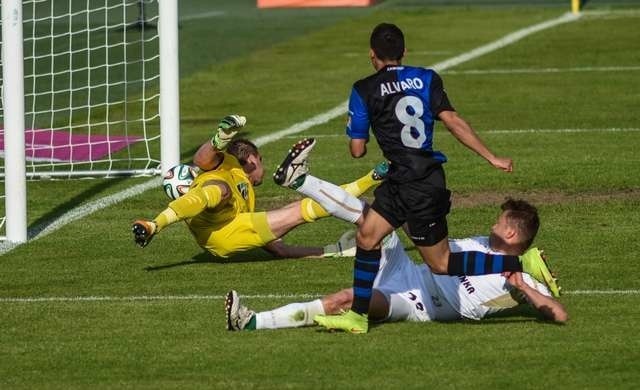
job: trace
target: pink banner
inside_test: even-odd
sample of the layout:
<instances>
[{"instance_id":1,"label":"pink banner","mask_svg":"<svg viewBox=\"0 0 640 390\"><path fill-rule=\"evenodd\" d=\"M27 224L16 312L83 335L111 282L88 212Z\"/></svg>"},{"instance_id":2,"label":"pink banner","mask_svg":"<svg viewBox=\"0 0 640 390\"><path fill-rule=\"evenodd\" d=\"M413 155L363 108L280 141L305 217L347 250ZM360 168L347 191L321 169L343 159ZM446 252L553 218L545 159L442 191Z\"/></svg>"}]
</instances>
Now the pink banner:
<instances>
[{"instance_id":1,"label":"pink banner","mask_svg":"<svg viewBox=\"0 0 640 390\"><path fill-rule=\"evenodd\" d=\"M47 129L27 129L25 132L25 152L27 160L54 161L74 162L99 160L126 147L128 145L140 141L141 137L73 134L67 131ZM4 155L4 129L0 129L0 150Z\"/></svg>"}]
</instances>

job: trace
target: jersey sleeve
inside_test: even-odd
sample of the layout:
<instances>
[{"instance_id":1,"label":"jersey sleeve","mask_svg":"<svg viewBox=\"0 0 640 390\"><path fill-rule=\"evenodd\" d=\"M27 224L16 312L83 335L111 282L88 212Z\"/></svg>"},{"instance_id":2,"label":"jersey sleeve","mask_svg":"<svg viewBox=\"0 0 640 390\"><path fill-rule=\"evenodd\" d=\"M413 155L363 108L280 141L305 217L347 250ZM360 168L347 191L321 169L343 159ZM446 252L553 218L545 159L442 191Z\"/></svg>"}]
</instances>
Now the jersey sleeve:
<instances>
[{"instance_id":1,"label":"jersey sleeve","mask_svg":"<svg viewBox=\"0 0 640 390\"><path fill-rule=\"evenodd\" d=\"M449 100L445 90L444 89L443 82L440 76L435 72L434 72L432 76L432 80L430 85L431 107L432 116L438 120L439 113L443 111L455 111Z\"/></svg>"},{"instance_id":2,"label":"jersey sleeve","mask_svg":"<svg viewBox=\"0 0 640 390\"><path fill-rule=\"evenodd\" d=\"M493 253L490 249L489 244L489 240L487 236L475 236L471 237L462 239L449 239L449 244L451 252L455 253L460 252L466 252L473 251L487 253Z\"/></svg>"},{"instance_id":3,"label":"jersey sleeve","mask_svg":"<svg viewBox=\"0 0 640 390\"><path fill-rule=\"evenodd\" d=\"M369 135L370 121L368 111L366 105L359 94L356 88L354 87L351 92L348 109L348 121L346 129L346 134L352 139L369 139Z\"/></svg>"}]
</instances>

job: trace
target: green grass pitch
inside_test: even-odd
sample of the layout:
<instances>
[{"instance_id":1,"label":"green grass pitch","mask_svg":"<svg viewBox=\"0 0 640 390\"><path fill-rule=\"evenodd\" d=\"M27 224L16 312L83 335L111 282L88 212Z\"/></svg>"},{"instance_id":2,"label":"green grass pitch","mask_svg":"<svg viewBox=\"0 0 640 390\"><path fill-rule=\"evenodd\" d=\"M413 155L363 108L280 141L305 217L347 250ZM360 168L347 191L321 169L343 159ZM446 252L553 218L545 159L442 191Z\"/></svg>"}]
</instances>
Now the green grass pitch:
<instances>
[{"instance_id":1,"label":"green grass pitch","mask_svg":"<svg viewBox=\"0 0 640 390\"><path fill-rule=\"evenodd\" d=\"M264 310L350 286L352 265L350 260L274 260L258 249L223 262L202 253L182 224L163 231L144 251L133 245L129 224L138 217L152 217L168 203L159 186L55 229L54 223L70 211L150 180L145 178L29 182L28 189L29 229L39 238L0 255L0 389L165 389L258 388L262 389L475 388L633 389L640 384L638 255L640 216L640 114L640 7L631 1L590 1L581 19L536 33L517 42L441 72L452 103L496 153L514 158L514 174L502 174L456 142L439 124L434 143L450 157L445 167L455 200L449 222L452 237L487 233L505 196L528 198L539 207L543 224L535 244L547 251L565 292L561 299L571 316L567 326L556 326L525 316L446 324L395 323L376 326L366 335L329 334L316 328L234 333L225 331L222 296L230 289L237 289L251 309ZM248 117L246 136L254 139L271 134L334 108L346 100L353 81L372 72L367 55L368 33L380 21L395 22L406 31L408 53L404 63L427 66L445 61L528 26L558 17L569 10L569 1L515 2L382 1L369 9L256 10L253 1L180 1L181 127L182 158L186 162L224 114L241 113ZM313 173L335 182L349 181L382 158L374 144L365 159L353 160L348 154L343 115L326 123L263 145L262 150L269 171L277 165L290 145L302 136L315 136L319 141L310 163ZM327 219L293 230L286 242L323 245L337 239L348 224ZM257 190L259 210L277 207L299 198L296 193L278 187L267 179Z\"/></svg>"}]
</instances>

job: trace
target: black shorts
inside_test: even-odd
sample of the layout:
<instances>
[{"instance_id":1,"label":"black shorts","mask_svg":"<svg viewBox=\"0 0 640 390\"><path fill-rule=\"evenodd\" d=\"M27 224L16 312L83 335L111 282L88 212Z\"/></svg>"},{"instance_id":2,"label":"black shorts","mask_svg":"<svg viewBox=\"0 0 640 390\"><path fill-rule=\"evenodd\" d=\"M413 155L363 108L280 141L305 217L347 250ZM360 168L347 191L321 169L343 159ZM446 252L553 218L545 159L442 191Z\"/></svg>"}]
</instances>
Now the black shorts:
<instances>
[{"instance_id":1,"label":"black shorts","mask_svg":"<svg viewBox=\"0 0 640 390\"><path fill-rule=\"evenodd\" d=\"M443 169L439 166L426 178L411 182L399 183L386 180L376 188L374 194L375 198L371 207L389 222L394 228L401 227L406 221L410 237L415 244L421 246L431 246L440 241L448 235L446 216L450 210L450 191L446 189Z\"/></svg>"}]
</instances>

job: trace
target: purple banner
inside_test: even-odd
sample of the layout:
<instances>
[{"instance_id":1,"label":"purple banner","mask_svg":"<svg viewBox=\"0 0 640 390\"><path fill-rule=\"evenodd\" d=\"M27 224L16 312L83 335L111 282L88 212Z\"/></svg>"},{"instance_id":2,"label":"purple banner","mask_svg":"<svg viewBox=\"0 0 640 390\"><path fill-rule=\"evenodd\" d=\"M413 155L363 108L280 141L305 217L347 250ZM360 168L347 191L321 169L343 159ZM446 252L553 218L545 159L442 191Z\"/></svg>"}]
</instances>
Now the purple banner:
<instances>
[{"instance_id":1,"label":"purple banner","mask_svg":"<svg viewBox=\"0 0 640 390\"><path fill-rule=\"evenodd\" d=\"M75 134L63 130L41 129L26 129L25 134L25 152L27 160L70 162L95 161L103 158L124 148L128 145L142 140L142 137ZM4 129L0 129L0 151L4 156Z\"/></svg>"}]
</instances>

